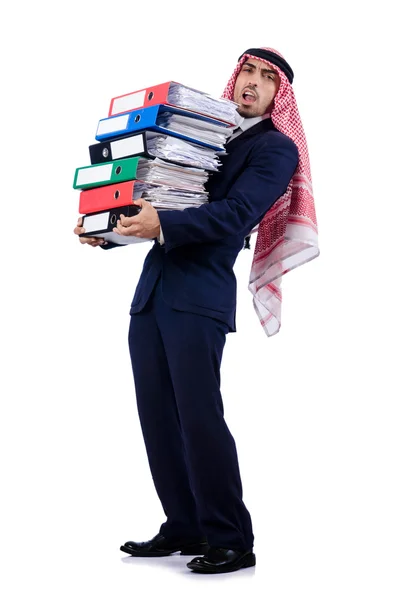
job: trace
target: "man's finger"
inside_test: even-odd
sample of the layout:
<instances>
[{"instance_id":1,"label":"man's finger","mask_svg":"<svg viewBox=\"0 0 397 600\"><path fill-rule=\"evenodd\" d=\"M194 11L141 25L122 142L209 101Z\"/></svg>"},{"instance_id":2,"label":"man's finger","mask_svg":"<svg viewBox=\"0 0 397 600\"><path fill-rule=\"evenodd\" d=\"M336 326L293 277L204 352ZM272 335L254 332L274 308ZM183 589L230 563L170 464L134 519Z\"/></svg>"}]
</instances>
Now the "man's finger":
<instances>
[{"instance_id":1,"label":"man's finger","mask_svg":"<svg viewBox=\"0 0 397 600\"><path fill-rule=\"evenodd\" d=\"M95 247L99 245L106 245L107 241L102 238L90 237L79 237L79 240L81 244L86 244Z\"/></svg>"},{"instance_id":2,"label":"man's finger","mask_svg":"<svg viewBox=\"0 0 397 600\"><path fill-rule=\"evenodd\" d=\"M79 239L80 243L85 244L90 244L92 242L92 238L86 237L79 237Z\"/></svg>"},{"instance_id":3,"label":"man's finger","mask_svg":"<svg viewBox=\"0 0 397 600\"><path fill-rule=\"evenodd\" d=\"M126 236L138 236L137 232L139 228L138 226L134 224L127 227L123 226L120 222L118 222L117 227L113 228L113 232Z\"/></svg>"},{"instance_id":4,"label":"man's finger","mask_svg":"<svg viewBox=\"0 0 397 600\"><path fill-rule=\"evenodd\" d=\"M146 203L147 205L147 203L143 198L139 198L135 200L133 202L135 206L139 206L139 207L143 208Z\"/></svg>"},{"instance_id":5,"label":"man's finger","mask_svg":"<svg viewBox=\"0 0 397 600\"><path fill-rule=\"evenodd\" d=\"M140 218L139 217L138 215L133 217L125 217L124 215L120 215L120 219L116 222L119 223L121 223L122 226L127 227L137 222L136 220Z\"/></svg>"},{"instance_id":6,"label":"man's finger","mask_svg":"<svg viewBox=\"0 0 397 600\"><path fill-rule=\"evenodd\" d=\"M119 222L121 221L117 221L117 223L116 227L113 228L113 232L117 233L121 235L128 235L126 232L126 228Z\"/></svg>"},{"instance_id":7,"label":"man's finger","mask_svg":"<svg viewBox=\"0 0 397 600\"><path fill-rule=\"evenodd\" d=\"M124 217L124 221L122 222L121 220L117 220L117 225L116 225L119 230L120 231L124 231L126 230L131 231L131 228L136 229L136 228L140 228L141 224L139 217ZM127 235L129 234L128 232Z\"/></svg>"},{"instance_id":8,"label":"man's finger","mask_svg":"<svg viewBox=\"0 0 397 600\"><path fill-rule=\"evenodd\" d=\"M120 219L117 221L123 223L121 224L127 227L130 225L134 224L138 224L142 221L142 217L140 213L139 214L129 217L123 216L125 215L120 215Z\"/></svg>"},{"instance_id":9,"label":"man's finger","mask_svg":"<svg viewBox=\"0 0 397 600\"><path fill-rule=\"evenodd\" d=\"M89 243L89 244L93 246L104 245L107 243L103 238L87 238L90 240Z\"/></svg>"},{"instance_id":10,"label":"man's finger","mask_svg":"<svg viewBox=\"0 0 397 600\"><path fill-rule=\"evenodd\" d=\"M132 232L131 227L127 228L122 226L118 226L114 228L113 227L113 232L117 233L117 234L125 236L134 235L133 230Z\"/></svg>"}]
</instances>

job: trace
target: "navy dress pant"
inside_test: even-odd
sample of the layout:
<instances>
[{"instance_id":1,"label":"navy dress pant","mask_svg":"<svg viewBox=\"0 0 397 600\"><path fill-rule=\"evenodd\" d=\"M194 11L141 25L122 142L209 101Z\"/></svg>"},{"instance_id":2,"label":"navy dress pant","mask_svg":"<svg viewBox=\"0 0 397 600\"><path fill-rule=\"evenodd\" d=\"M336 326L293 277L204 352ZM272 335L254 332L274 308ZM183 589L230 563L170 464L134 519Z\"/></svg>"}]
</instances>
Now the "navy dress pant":
<instances>
[{"instance_id":1,"label":"navy dress pant","mask_svg":"<svg viewBox=\"0 0 397 600\"><path fill-rule=\"evenodd\" d=\"M251 519L242 499L242 487L235 443L225 421L220 386L220 367L228 326L220 321L204 316L172 309L162 300L160 279L150 300L142 312L130 316L129 344L139 416L153 481L167 519L160 529L160 533L170 538L175 537L193 538L206 536L210 546L242 550L252 550L253 538Z\"/></svg>"}]
</instances>

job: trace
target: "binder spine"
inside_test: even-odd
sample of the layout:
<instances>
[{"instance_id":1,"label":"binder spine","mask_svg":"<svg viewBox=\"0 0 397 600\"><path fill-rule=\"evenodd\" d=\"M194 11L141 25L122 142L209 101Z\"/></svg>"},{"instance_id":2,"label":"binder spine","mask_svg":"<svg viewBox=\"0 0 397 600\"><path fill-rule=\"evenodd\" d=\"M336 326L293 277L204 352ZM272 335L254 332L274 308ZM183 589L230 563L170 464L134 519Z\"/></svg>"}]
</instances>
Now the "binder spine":
<instances>
[{"instance_id":1,"label":"binder spine","mask_svg":"<svg viewBox=\"0 0 397 600\"><path fill-rule=\"evenodd\" d=\"M160 104L155 106L146 108L117 116L101 119L98 124L97 132L95 138L99 141L110 139L151 128L151 127L155 126Z\"/></svg>"},{"instance_id":2,"label":"binder spine","mask_svg":"<svg viewBox=\"0 0 397 600\"><path fill-rule=\"evenodd\" d=\"M92 165L135 156L149 155L147 147L147 140L145 131L133 135L90 145L89 149L91 164Z\"/></svg>"},{"instance_id":3,"label":"binder spine","mask_svg":"<svg viewBox=\"0 0 397 600\"><path fill-rule=\"evenodd\" d=\"M86 190L80 191L79 206L79 214L85 214L92 213L131 204L133 204L134 194L134 188L135 180L133 180L117 184L113 184Z\"/></svg>"},{"instance_id":4,"label":"binder spine","mask_svg":"<svg viewBox=\"0 0 397 600\"><path fill-rule=\"evenodd\" d=\"M120 160L87 167L84 167L76 169L75 180L73 186L76 189L89 189L129 180L136 178L136 171L139 158L127 158Z\"/></svg>"},{"instance_id":5,"label":"binder spine","mask_svg":"<svg viewBox=\"0 0 397 600\"><path fill-rule=\"evenodd\" d=\"M113 160L113 157L110 140L106 142L102 142L90 145L89 148L89 152L91 165L94 165L111 161Z\"/></svg>"},{"instance_id":6,"label":"binder spine","mask_svg":"<svg viewBox=\"0 0 397 600\"><path fill-rule=\"evenodd\" d=\"M85 229L85 232L79 236L81 237L97 235L98 236L102 233L111 232L117 224L117 220L120 219L121 214L128 217L137 215L140 211L140 207L136 207L132 205L126 205L102 211L97 211L93 213L84 215L82 225Z\"/></svg>"},{"instance_id":7,"label":"binder spine","mask_svg":"<svg viewBox=\"0 0 397 600\"><path fill-rule=\"evenodd\" d=\"M167 103L169 87L171 82L167 82L153 87L144 89L131 93L115 97L111 99L108 117L159 104Z\"/></svg>"}]
</instances>

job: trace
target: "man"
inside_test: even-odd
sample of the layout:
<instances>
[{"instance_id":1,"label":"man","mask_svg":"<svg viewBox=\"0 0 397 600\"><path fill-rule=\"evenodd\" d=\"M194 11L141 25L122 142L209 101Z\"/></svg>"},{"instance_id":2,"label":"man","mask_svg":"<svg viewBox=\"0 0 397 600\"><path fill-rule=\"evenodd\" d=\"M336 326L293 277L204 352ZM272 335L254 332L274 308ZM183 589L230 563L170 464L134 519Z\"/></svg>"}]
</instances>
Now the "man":
<instances>
[{"instance_id":1,"label":"man","mask_svg":"<svg viewBox=\"0 0 397 600\"><path fill-rule=\"evenodd\" d=\"M318 255L315 217L306 144L291 85L293 70L280 54L270 48L253 48L242 54L222 96L238 102L241 122L227 145L220 170L210 176L207 186L210 202L198 208L158 212L143 198L135 202L142 208L136 217L120 219L115 229L119 234L154 239L155 243L147 255L130 310L129 344L139 416L153 480L167 519L156 536L147 542L126 542L120 549L134 556L165 556L175 552L196 556L186 566L200 573L224 573L255 565L254 540L250 515L242 499L242 487L235 443L224 419L220 382L220 367L226 334L235 331L236 283L233 267L237 256L251 232L258 230L250 283L256 310L266 333L270 336L279 330L281 298L279 286L282 273ZM100 244L96 239L80 238L83 243ZM79 220L75 233L84 233Z\"/></svg>"}]
</instances>

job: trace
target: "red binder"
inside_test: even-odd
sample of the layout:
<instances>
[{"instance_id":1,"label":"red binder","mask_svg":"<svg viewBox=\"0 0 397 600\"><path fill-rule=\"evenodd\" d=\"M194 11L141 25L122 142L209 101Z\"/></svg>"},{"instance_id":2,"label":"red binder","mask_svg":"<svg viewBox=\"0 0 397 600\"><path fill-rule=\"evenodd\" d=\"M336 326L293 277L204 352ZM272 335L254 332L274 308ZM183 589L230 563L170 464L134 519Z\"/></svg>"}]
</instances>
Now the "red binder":
<instances>
[{"instance_id":1,"label":"red binder","mask_svg":"<svg viewBox=\"0 0 397 600\"><path fill-rule=\"evenodd\" d=\"M171 84L176 82L169 81L152 87L139 90L132 93L126 94L112 98L111 101L108 116L115 116L115 115L158 104L169 104L168 99L169 89Z\"/></svg>"},{"instance_id":2,"label":"red binder","mask_svg":"<svg viewBox=\"0 0 397 600\"><path fill-rule=\"evenodd\" d=\"M79 214L87 214L102 211L134 203L133 201L141 197L142 188L139 184L143 183L139 180L132 180L121 183L103 186L82 191L79 198Z\"/></svg>"},{"instance_id":3,"label":"red binder","mask_svg":"<svg viewBox=\"0 0 397 600\"><path fill-rule=\"evenodd\" d=\"M174 81L171 81L112 98L110 104L108 115L110 117L140 109L162 104L172 106L218 119L230 125L234 126L236 121L223 118L218 114L214 114L214 106L206 112L197 109L194 101L191 97L187 97L185 101L180 104L173 104L170 100L170 96L171 88L176 87L191 93L205 97L208 95L194 88L186 86ZM235 114L235 110L232 105L230 114ZM217 102L219 99L208 96L213 101Z\"/></svg>"}]
</instances>

